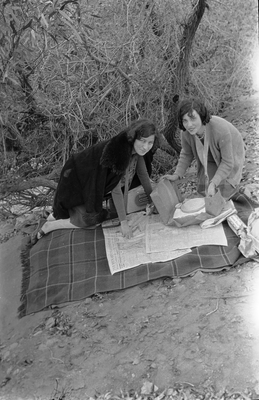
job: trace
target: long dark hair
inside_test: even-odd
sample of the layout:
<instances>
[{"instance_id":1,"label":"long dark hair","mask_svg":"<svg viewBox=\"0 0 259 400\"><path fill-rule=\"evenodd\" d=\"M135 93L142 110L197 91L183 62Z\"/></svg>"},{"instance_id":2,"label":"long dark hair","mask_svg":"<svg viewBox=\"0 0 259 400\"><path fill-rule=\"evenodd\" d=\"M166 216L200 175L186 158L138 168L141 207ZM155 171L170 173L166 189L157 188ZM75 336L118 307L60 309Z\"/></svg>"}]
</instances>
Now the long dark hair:
<instances>
[{"instance_id":1,"label":"long dark hair","mask_svg":"<svg viewBox=\"0 0 259 400\"><path fill-rule=\"evenodd\" d=\"M191 116L194 110L198 113L201 119L203 125L205 125L210 121L211 117L211 115L209 111L203 102L199 99L193 98L189 98L191 99L186 99L181 101L178 107L178 110L177 115L179 127L182 131L186 130L183 125L183 116L187 114Z\"/></svg>"},{"instance_id":2,"label":"long dark hair","mask_svg":"<svg viewBox=\"0 0 259 400\"><path fill-rule=\"evenodd\" d=\"M154 153L159 145L159 134L154 124L150 120L146 119L140 119L133 122L127 127L107 141L107 143L103 151L100 162L104 167L110 168L117 173L123 173L128 166L135 140L144 137L148 137L154 134L155 138L154 143L152 147L149 151L144 157L149 153Z\"/></svg>"},{"instance_id":3,"label":"long dark hair","mask_svg":"<svg viewBox=\"0 0 259 400\"><path fill-rule=\"evenodd\" d=\"M127 135L128 142L134 144L135 139L140 139L143 137L148 137L152 135L156 136L155 137L153 148L157 148L159 145L160 139L159 141L160 136L158 131L156 127L150 120L146 119L140 119L131 123L124 131Z\"/></svg>"}]
</instances>

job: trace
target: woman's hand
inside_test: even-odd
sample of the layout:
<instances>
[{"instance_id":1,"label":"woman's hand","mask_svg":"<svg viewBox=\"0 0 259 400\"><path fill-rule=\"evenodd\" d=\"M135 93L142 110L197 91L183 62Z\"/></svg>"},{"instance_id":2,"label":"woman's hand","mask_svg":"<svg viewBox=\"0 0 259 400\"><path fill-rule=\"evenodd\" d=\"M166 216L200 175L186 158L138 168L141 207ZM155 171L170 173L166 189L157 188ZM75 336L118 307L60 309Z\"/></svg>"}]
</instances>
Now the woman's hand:
<instances>
[{"instance_id":1,"label":"woman's hand","mask_svg":"<svg viewBox=\"0 0 259 400\"><path fill-rule=\"evenodd\" d=\"M209 186L208 187L207 196L209 197L213 197L216 193L216 186L214 182L210 182Z\"/></svg>"},{"instance_id":2,"label":"woman's hand","mask_svg":"<svg viewBox=\"0 0 259 400\"><path fill-rule=\"evenodd\" d=\"M148 203L146 207L146 215L148 216L152 214L158 214L158 212L153 202L152 203Z\"/></svg>"},{"instance_id":3,"label":"woman's hand","mask_svg":"<svg viewBox=\"0 0 259 400\"><path fill-rule=\"evenodd\" d=\"M123 220L125 221L121 221L121 225L122 235L128 239L132 238L133 237L133 233L131 227L129 225L127 220Z\"/></svg>"},{"instance_id":4,"label":"woman's hand","mask_svg":"<svg viewBox=\"0 0 259 400\"><path fill-rule=\"evenodd\" d=\"M179 179L179 176L176 174L172 174L174 175L164 175L160 180L160 181L164 179L167 179L171 181L175 181Z\"/></svg>"}]
</instances>

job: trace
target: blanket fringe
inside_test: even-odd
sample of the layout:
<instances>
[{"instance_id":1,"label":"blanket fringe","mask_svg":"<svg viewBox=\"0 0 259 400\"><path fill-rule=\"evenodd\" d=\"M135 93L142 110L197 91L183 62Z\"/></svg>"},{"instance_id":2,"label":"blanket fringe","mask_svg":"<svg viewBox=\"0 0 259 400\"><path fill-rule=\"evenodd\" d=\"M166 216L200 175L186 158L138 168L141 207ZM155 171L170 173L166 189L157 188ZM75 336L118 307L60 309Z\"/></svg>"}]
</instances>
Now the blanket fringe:
<instances>
[{"instance_id":1,"label":"blanket fringe","mask_svg":"<svg viewBox=\"0 0 259 400\"><path fill-rule=\"evenodd\" d=\"M30 264L29 259L30 255L30 251L32 247L32 242L31 244L30 236L25 236L22 241L20 257L21 261L22 271L21 295L20 298L21 304L18 309L18 318L22 318L26 315L27 303L27 298L26 293L28 289L29 285L30 271Z\"/></svg>"}]
</instances>

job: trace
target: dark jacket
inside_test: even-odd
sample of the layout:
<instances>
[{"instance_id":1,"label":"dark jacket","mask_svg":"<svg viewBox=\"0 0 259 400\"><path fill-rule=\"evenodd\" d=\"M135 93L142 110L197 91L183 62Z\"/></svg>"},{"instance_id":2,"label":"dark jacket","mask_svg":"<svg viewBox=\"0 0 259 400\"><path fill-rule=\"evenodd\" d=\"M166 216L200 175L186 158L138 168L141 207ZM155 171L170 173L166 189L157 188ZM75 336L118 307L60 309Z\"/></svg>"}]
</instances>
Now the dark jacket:
<instances>
[{"instance_id":1,"label":"dark jacket","mask_svg":"<svg viewBox=\"0 0 259 400\"><path fill-rule=\"evenodd\" d=\"M57 219L64 219L69 218L69 214L68 210L76 206L84 204L87 212L100 212L102 209L102 205L105 195L115 188L124 174L129 163L132 152L133 143L128 141L127 135L124 131L112 138L101 142L78 153L71 156L65 164L62 170L54 199L53 210L54 217ZM150 150L145 156L148 172L151 173L151 168L152 154Z\"/></svg>"}]
</instances>

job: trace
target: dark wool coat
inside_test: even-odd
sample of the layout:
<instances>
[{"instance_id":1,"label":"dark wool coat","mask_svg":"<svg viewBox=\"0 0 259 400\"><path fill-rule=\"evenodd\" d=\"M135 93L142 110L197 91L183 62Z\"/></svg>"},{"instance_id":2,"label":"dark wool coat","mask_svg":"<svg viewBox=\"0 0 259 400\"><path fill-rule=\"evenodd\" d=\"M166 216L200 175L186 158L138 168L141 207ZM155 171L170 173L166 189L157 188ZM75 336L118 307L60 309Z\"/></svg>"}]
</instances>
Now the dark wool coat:
<instances>
[{"instance_id":1,"label":"dark wool coat","mask_svg":"<svg viewBox=\"0 0 259 400\"><path fill-rule=\"evenodd\" d=\"M112 138L101 142L78 153L71 156L65 164L62 170L54 199L53 210L53 214L56 219L64 219L69 218L69 209L84 204L88 213L99 212L102 210L102 205L105 195L115 188L124 174L127 167L128 167L133 147L133 143L129 141L126 133L122 132ZM145 156L148 173L151 174L151 168L152 154L150 150ZM135 179L135 185L138 184Z\"/></svg>"}]
</instances>

